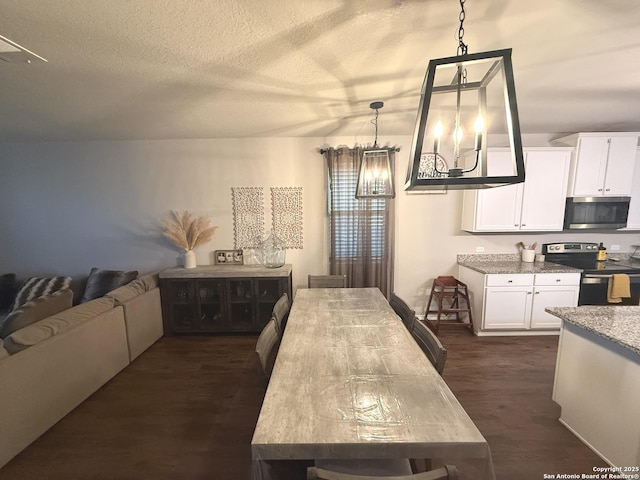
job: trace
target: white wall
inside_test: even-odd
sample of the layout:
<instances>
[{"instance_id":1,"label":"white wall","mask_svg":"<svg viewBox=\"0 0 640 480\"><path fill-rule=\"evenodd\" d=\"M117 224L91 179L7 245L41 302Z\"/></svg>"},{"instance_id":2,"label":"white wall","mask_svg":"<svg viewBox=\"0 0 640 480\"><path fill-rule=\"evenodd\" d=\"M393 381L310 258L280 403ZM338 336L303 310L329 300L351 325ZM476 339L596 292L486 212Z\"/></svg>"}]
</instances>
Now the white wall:
<instances>
[{"instance_id":1,"label":"white wall","mask_svg":"<svg viewBox=\"0 0 640 480\"><path fill-rule=\"evenodd\" d=\"M304 249L287 251L287 262L293 264L294 286L305 286L307 273L326 272L328 259L324 160L317 150L322 147L371 143L370 136L359 138L274 138L113 142L71 142L28 144L3 144L0 153L0 273L15 272L22 277L29 275L67 274L77 279L84 279L92 267L152 271L180 264L179 251L160 235L159 219L171 209L187 209L198 215L210 215L218 229L212 241L197 250L199 264L213 263L209 256L213 250L233 248L233 225L230 186L265 186L265 206L269 205L269 186L298 186L303 188ZM456 274L456 253L474 253L476 245L484 247L486 253L516 253L515 244L520 241L541 243L559 240L604 241L606 245L619 244L622 251L630 251L630 245L640 241L640 233L589 234L585 233L473 235L460 230L462 191L451 191L443 195L407 195L402 189L410 148L411 136L383 137L381 143L400 146L401 150L396 156L397 216L395 291L423 314L427 290L436 275ZM527 145L545 145L546 137L528 139ZM271 220L268 210L264 221L268 230Z\"/></svg>"},{"instance_id":2,"label":"white wall","mask_svg":"<svg viewBox=\"0 0 640 480\"><path fill-rule=\"evenodd\" d=\"M302 275L309 271L323 271L327 260L326 249L323 157L317 152L318 142L298 139L226 139L161 141L19 144L3 145L0 160L0 217L3 227L0 236L0 272L16 272L19 276L58 274L68 274L75 278L86 277L91 268L124 269L134 268L145 272L180 265L179 250L161 236L160 218L172 209L189 210L196 215L209 215L218 228L211 242L196 251L199 264L210 264L212 250L233 248L233 224L230 186L265 186L265 207L270 205L269 186L303 186L304 249L287 251L287 262L295 265L294 283L303 283ZM264 219L267 233L271 222L270 209Z\"/></svg>"}]
</instances>

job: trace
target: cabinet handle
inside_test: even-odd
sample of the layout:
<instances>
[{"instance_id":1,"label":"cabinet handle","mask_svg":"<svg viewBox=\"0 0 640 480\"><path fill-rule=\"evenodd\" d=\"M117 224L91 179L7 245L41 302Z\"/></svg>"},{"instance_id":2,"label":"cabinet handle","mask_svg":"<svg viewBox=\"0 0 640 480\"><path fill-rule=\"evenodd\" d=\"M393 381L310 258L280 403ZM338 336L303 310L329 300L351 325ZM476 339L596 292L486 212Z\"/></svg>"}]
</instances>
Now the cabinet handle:
<instances>
[{"instance_id":1,"label":"cabinet handle","mask_svg":"<svg viewBox=\"0 0 640 480\"><path fill-rule=\"evenodd\" d=\"M604 190L601 188L597 190L600 192Z\"/></svg>"},{"instance_id":2,"label":"cabinet handle","mask_svg":"<svg viewBox=\"0 0 640 480\"><path fill-rule=\"evenodd\" d=\"M607 191L607 192L611 190L608 188L604 190Z\"/></svg>"},{"instance_id":3,"label":"cabinet handle","mask_svg":"<svg viewBox=\"0 0 640 480\"><path fill-rule=\"evenodd\" d=\"M530 291L528 291L527 294L530 295L533 293Z\"/></svg>"},{"instance_id":4,"label":"cabinet handle","mask_svg":"<svg viewBox=\"0 0 640 480\"><path fill-rule=\"evenodd\" d=\"M540 292L541 291L536 291L535 293L537 296Z\"/></svg>"},{"instance_id":5,"label":"cabinet handle","mask_svg":"<svg viewBox=\"0 0 640 480\"><path fill-rule=\"evenodd\" d=\"M526 227L526 224L521 224L522 227Z\"/></svg>"},{"instance_id":6,"label":"cabinet handle","mask_svg":"<svg viewBox=\"0 0 640 480\"><path fill-rule=\"evenodd\" d=\"M561 279L556 279L556 282L561 282Z\"/></svg>"},{"instance_id":7,"label":"cabinet handle","mask_svg":"<svg viewBox=\"0 0 640 480\"><path fill-rule=\"evenodd\" d=\"M513 283L513 280L508 280L507 283Z\"/></svg>"}]
</instances>

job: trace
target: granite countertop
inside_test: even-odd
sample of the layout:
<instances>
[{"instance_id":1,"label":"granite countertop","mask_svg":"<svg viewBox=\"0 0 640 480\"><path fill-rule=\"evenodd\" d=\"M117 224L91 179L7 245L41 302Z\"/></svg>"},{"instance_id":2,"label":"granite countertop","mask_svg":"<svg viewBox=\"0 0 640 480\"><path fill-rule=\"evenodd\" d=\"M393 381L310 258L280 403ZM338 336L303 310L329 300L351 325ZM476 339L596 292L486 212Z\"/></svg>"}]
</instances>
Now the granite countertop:
<instances>
[{"instance_id":1,"label":"granite countertop","mask_svg":"<svg viewBox=\"0 0 640 480\"><path fill-rule=\"evenodd\" d=\"M614 342L636 353L640 354L640 312L640 306L582 306L578 307L560 307L546 308L547 312L560 318L565 321L585 329Z\"/></svg>"},{"instance_id":2,"label":"granite countertop","mask_svg":"<svg viewBox=\"0 0 640 480\"><path fill-rule=\"evenodd\" d=\"M496 254L477 255L472 254L464 255L462 254L457 256L457 264L466 267L484 274L521 274L544 273L582 273L581 269L566 266L550 262L522 262L519 255L505 254L504 255Z\"/></svg>"}]
</instances>

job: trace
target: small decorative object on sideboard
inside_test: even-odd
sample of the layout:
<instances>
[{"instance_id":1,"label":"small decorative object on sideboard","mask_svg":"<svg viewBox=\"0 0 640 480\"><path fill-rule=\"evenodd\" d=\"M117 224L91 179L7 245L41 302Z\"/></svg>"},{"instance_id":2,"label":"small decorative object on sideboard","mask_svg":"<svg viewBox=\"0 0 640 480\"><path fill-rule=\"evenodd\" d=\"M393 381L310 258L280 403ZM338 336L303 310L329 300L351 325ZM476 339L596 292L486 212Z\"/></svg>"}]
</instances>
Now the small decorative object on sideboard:
<instances>
[{"instance_id":1,"label":"small decorative object on sideboard","mask_svg":"<svg viewBox=\"0 0 640 480\"><path fill-rule=\"evenodd\" d=\"M271 231L269 236L264 241L260 242L259 248L256 251L256 258L262 265L268 268L278 268L285 264L286 249L282 240L275 235L273 231Z\"/></svg>"},{"instance_id":2,"label":"small decorative object on sideboard","mask_svg":"<svg viewBox=\"0 0 640 480\"><path fill-rule=\"evenodd\" d=\"M217 228L216 226L212 226L210 218L203 216L199 217L195 217L187 211L182 212L172 211L170 215L163 217L162 222L165 228L163 235L175 245L184 251L184 268L195 268L197 263L194 248L195 248L211 240Z\"/></svg>"},{"instance_id":3,"label":"small decorative object on sideboard","mask_svg":"<svg viewBox=\"0 0 640 480\"><path fill-rule=\"evenodd\" d=\"M243 258L243 250L216 250L214 253L215 264L226 264L241 265L244 263Z\"/></svg>"}]
</instances>

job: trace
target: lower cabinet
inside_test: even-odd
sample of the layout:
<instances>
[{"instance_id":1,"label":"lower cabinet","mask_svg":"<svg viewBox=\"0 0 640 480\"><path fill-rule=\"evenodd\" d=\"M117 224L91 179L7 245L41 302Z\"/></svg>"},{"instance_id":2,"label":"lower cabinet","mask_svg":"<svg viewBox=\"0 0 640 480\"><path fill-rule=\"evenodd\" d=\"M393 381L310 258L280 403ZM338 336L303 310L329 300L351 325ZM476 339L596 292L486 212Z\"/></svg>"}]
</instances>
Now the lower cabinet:
<instances>
[{"instance_id":1,"label":"lower cabinet","mask_svg":"<svg viewBox=\"0 0 640 480\"><path fill-rule=\"evenodd\" d=\"M579 294L580 274L574 273L565 273L561 274L536 274L535 276L530 328L535 329L561 328L561 319L546 312L545 309L549 307L570 307L577 306Z\"/></svg>"},{"instance_id":2,"label":"lower cabinet","mask_svg":"<svg viewBox=\"0 0 640 480\"><path fill-rule=\"evenodd\" d=\"M165 335L187 333L260 332L269 320L275 303L286 292L291 299L292 291L291 266L286 265L277 269L252 266L204 266L193 269L173 268L160 273L160 281Z\"/></svg>"},{"instance_id":3,"label":"lower cabinet","mask_svg":"<svg viewBox=\"0 0 640 480\"><path fill-rule=\"evenodd\" d=\"M578 301L580 278L580 273L490 274L480 273L465 267L460 267L459 274L461 281L467 284L472 294L472 312L474 316L474 326L476 333L493 332L525 331L559 329L561 321L556 317L545 312L546 307L576 306Z\"/></svg>"}]
</instances>

